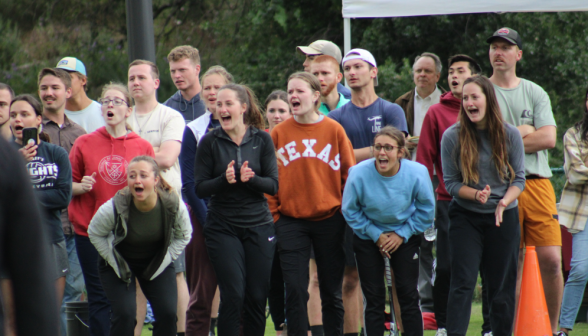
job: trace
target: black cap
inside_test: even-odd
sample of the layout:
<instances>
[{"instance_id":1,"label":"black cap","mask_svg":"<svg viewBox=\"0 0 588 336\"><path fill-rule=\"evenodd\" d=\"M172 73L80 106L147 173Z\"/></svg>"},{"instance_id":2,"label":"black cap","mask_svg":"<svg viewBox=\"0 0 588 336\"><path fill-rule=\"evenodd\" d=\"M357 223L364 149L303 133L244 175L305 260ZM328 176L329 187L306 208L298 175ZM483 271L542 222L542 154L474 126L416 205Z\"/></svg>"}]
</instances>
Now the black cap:
<instances>
[{"instance_id":1,"label":"black cap","mask_svg":"<svg viewBox=\"0 0 588 336\"><path fill-rule=\"evenodd\" d=\"M507 27L503 27L494 32L494 33L491 37L487 39L487 43L492 43L493 40L497 38L501 38L514 45L517 45L522 51L522 41L520 36L517 31Z\"/></svg>"}]
</instances>

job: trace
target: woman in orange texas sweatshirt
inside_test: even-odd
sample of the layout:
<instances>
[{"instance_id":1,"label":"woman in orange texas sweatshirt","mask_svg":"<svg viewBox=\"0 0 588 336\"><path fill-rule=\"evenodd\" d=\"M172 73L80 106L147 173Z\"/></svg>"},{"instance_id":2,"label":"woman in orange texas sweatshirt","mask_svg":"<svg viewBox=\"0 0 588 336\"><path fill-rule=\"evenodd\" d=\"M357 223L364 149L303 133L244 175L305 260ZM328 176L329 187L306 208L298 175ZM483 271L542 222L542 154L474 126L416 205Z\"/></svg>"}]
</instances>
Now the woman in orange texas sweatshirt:
<instances>
[{"instance_id":1,"label":"woman in orange texas sweatshirt","mask_svg":"<svg viewBox=\"0 0 588 336\"><path fill-rule=\"evenodd\" d=\"M315 252L321 295L325 335L342 335L344 313L341 296L344 267L343 236L346 223L340 211L343 188L348 175L348 169L356 163L352 146L341 125L318 112L320 101L320 84L315 77L307 73L296 73L291 75L288 81L288 101L291 107L293 117L276 126L271 133L278 159L279 185L278 195L268 198L270 209L274 218L283 273L286 286L286 317L289 335L304 336L307 332L307 312L309 264L311 244Z\"/></svg>"},{"instance_id":2,"label":"woman in orange texas sweatshirt","mask_svg":"<svg viewBox=\"0 0 588 336\"><path fill-rule=\"evenodd\" d=\"M73 189L73 197L69 207L69 218L74 227L76 247L88 295L89 309L89 322L91 335L101 335L108 334L110 327L110 304L102 288L98 273L98 253L90 241L87 232L89 223L101 205L113 197L120 190L127 185L127 175L126 168L134 157L144 155L154 157L154 152L151 144L126 127L126 120L132 109L132 101L126 87L120 84L110 84L105 86L100 99L101 109L106 125L89 134L79 137L74 144L70 153L70 160L72 167Z\"/></svg>"}]
</instances>

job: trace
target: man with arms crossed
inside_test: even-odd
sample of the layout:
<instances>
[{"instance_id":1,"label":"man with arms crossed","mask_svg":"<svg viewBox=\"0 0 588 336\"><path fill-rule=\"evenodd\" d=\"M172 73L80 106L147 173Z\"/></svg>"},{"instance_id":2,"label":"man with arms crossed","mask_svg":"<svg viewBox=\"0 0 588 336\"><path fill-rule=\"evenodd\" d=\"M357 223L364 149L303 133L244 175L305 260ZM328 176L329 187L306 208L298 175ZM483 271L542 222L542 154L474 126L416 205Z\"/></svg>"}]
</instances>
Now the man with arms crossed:
<instances>
[{"instance_id":1,"label":"man with arms crossed","mask_svg":"<svg viewBox=\"0 0 588 336\"><path fill-rule=\"evenodd\" d=\"M128 76L128 89L136 103L127 121L134 131L153 146L155 154L155 159L162 171L162 176L174 189L180 196L182 187L178 157L181 149L181 142L185 125L184 119L179 112L158 102L156 96L156 91L159 86L159 70L154 63L144 60L135 60L129 65ZM180 256L174 263L178 288L178 335L183 335L185 328L185 318L188 301L187 285L184 277L185 263ZM146 299L142 295L143 302L138 302L137 321L144 321ZM142 323L138 322L135 331L136 335L142 327ZM180 264L181 270L177 271Z\"/></svg>"},{"instance_id":2,"label":"man with arms crossed","mask_svg":"<svg viewBox=\"0 0 588 336\"><path fill-rule=\"evenodd\" d=\"M435 191L437 196L436 205L435 227L437 231L435 279L433 286L433 295L434 311L438 329L436 336L447 336L446 325L446 318L450 279L449 241L448 234L449 218L448 214L449 204L452 199L445 188L440 151L441 140L446 129L457 122L461 105L463 82L473 75L481 73L481 69L477 62L467 55L456 55L449 58L448 82L450 86L451 92L443 93L440 98L440 102L431 106L428 110L423 122L419 142L419 149L415 160L427 167L432 181L436 172L438 179L438 185Z\"/></svg>"},{"instance_id":3,"label":"man with arms crossed","mask_svg":"<svg viewBox=\"0 0 588 336\"><path fill-rule=\"evenodd\" d=\"M206 109L204 104L200 97L201 85L199 81L200 63L199 50L191 46L179 46L171 50L167 57L170 67L170 71L171 77L178 91L163 104L174 109L181 113L186 123L196 119L205 113Z\"/></svg>"},{"instance_id":4,"label":"man with arms crossed","mask_svg":"<svg viewBox=\"0 0 588 336\"><path fill-rule=\"evenodd\" d=\"M63 57L58 63L56 67L67 71L70 75L72 83L72 93L71 97L67 99L65 107L65 113L68 118L84 128L88 134L101 127L106 125L102 116L101 105L89 98L86 93L88 80L85 66L81 61L73 57Z\"/></svg>"},{"instance_id":5,"label":"man with arms crossed","mask_svg":"<svg viewBox=\"0 0 588 336\"><path fill-rule=\"evenodd\" d=\"M516 65L523 55L521 38L515 30L505 27L496 31L487 41L490 45L489 56L493 71L490 81L494 84L497 99L505 120L519 129L525 148L525 160L526 188L518 198L521 229L521 248L519 256L519 268L517 286L517 293L519 293L524 256L522 248L526 245L536 246L536 250L553 333L557 333L558 319L563 292L563 278L561 266L561 233L557 214L555 193L549 179L552 175L548 162L548 149L553 148L556 142L556 125L551 107L549 96L541 87L530 81L516 76Z\"/></svg>"},{"instance_id":6,"label":"man with arms crossed","mask_svg":"<svg viewBox=\"0 0 588 336\"><path fill-rule=\"evenodd\" d=\"M336 59L327 55L322 55L315 57L310 66L310 73L317 77L321 85L321 104L318 111L326 115L331 111L341 107L351 101L335 90L344 75L340 71L340 65Z\"/></svg>"},{"instance_id":7,"label":"man with arms crossed","mask_svg":"<svg viewBox=\"0 0 588 336\"><path fill-rule=\"evenodd\" d=\"M332 57L336 59L337 63L341 63L342 58L340 49L337 45L330 41L322 40L318 40L307 46L298 46L297 51L305 56L305 60L303 64L304 70L306 72L310 72L310 65L314 59L318 56L323 55L327 55ZM351 99L351 95L350 90L340 83L337 83L337 92L341 93L346 99Z\"/></svg>"},{"instance_id":8,"label":"man with arms crossed","mask_svg":"<svg viewBox=\"0 0 588 336\"><path fill-rule=\"evenodd\" d=\"M15 95L13 89L8 85L0 82L0 137L8 141L12 141L12 134L9 122L10 118L9 113L10 108L10 104Z\"/></svg>"}]
</instances>

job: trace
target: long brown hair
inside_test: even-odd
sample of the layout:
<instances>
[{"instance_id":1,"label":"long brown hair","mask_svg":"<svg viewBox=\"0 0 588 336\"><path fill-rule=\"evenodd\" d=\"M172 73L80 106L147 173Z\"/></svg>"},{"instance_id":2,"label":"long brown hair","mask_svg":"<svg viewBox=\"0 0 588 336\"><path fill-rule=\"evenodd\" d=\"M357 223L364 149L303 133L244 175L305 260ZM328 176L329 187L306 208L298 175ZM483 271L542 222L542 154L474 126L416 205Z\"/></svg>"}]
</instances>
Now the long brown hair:
<instances>
[{"instance_id":1,"label":"long brown hair","mask_svg":"<svg viewBox=\"0 0 588 336\"><path fill-rule=\"evenodd\" d=\"M246 112L244 114L244 122L246 125L255 127L262 130L265 129L265 123L258 100L254 93L250 88L245 85L230 83L223 86L219 89L219 92L223 90L231 90L236 93L237 100L241 103L245 103L247 106Z\"/></svg>"},{"instance_id":2,"label":"long brown hair","mask_svg":"<svg viewBox=\"0 0 588 336\"><path fill-rule=\"evenodd\" d=\"M29 94L21 94L11 99L10 108L14 103L18 101L22 101L28 103L32 107L34 111L36 116L41 116L42 118L42 113L43 109L42 104L33 96ZM51 142L50 135L43 131L43 125L42 121L38 128L38 133L39 139L45 142Z\"/></svg>"},{"instance_id":3,"label":"long brown hair","mask_svg":"<svg viewBox=\"0 0 588 336\"><path fill-rule=\"evenodd\" d=\"M479 86L486 98L486 107L485 118L491 144L493 161L501 179L512 182L515 176L514 171L508 161L507 140L504 121L496 97L493 85L486 76L474 76L465 80L463 86L473 83ZM464 184L479 183L479 177L478 166L479 162L478 141L476 136L477 130L475 125L469 118L464 107L462 97L462 103L460 108L459 117L460 126L459 133L459 150L461 170Z\"/></svg>"}]
</instances>

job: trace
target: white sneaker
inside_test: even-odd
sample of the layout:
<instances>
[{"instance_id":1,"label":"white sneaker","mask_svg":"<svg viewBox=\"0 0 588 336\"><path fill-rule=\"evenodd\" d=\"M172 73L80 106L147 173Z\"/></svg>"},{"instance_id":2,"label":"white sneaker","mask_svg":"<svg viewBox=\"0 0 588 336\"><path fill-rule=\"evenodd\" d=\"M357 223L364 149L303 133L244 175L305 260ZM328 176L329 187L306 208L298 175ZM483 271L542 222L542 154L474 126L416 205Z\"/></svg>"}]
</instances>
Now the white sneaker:
<instances>
[{"instance_id":1,"label":"white sneaker","mask_svg":"<svg viewBox=\"0 0 588 336\"><path fill-rule=\"evenodd\" d=\"M436 333L435 336L447 336L447 332L445 328L439 328Z\"/></svg>"},{"instance_id":2,"label":"white sneaker","mask_svg":"<svg viewBox=\"0 0 588 336\"><path fill-rule=\"evenodd\" d=\"M491 332L486 332L488 333L484 333L483 336L493 336L493 333Z\"/></svg>"}]
</instances>

